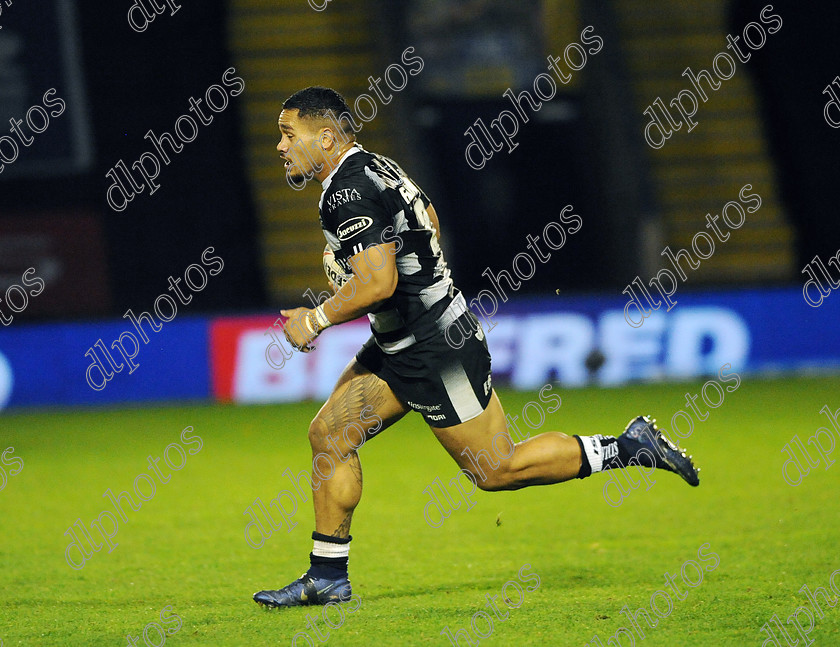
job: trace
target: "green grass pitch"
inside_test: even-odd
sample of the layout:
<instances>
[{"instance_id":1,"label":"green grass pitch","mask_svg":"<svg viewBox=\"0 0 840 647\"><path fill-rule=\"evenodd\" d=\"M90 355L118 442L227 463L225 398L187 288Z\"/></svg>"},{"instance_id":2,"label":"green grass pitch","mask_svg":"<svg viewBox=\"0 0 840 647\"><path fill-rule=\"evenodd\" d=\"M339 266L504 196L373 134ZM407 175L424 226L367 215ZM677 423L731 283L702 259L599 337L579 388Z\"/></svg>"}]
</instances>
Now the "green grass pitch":
<instances>
[{"instance_id":1,"label":"green grass pitch","mask_svg":"<svg viewBox=\"0 0 840 647\"><path fill-rule=\"evenodd\" d=\"M587 645L597 633L603 645L629 620L618 612L625 605L649 609L651 594L665 587L664 572L676 573L706 542L721 561L654 629L644 625L644 647L762 645L760 627L776 613L783 621L806 601L799 588L829 587L829 575L840 567L839 466L814 468L797 488L782 480L783 447L796 433L803 442L828 420L817 412L825 405L840 408L840 377L764 380L746 378L684 443L702 469L700 488L690 488L674 475L656 471L654 486L632 490L618 507L610 507L601 496L606 476L506 493L477 493L474 508L455 510L440 528L431 528L423 518L424 490L438 475L447 484L458 470L415 413L361 449L365 491L353 523L349 573L361 605L336 629L326 629L318 606L266 612L251 601L253 591L283 586L307 569L313 521L310 501L300 504L293 531L277 530L258 551L246 544L244 509L259 497L266 503L289 484L282 471L308 468L307 424L320 403L273 406L187 406L134 409L60 411L5 415L0 422L0 451L11 445L25 467L0 490L0 637L3 645L127 645L127 634L137 636L168 607L183 621L179 631L165 639L168 645L291 645L296 633L308 632L296 645L324 644L307 625L307 613L331 645L450 645L441 629L470 629L471 618L527 563L540 578L539 589L524 592L524 602L503 621L496 618L487 645ZM65 530L79 517L87 524L112 506L102 493L130 489L137 474L148 473L147 455L157 456L190 425L204 444L139 511L129 510L114 539L118 547L94 553L82 570L72 570L64 560ZM564 403L539 430L617 434L634 414L651 412L667 430L672 413L684 407L685 391L697 393L703 382L608 389L559 390ZM825 611L810 636L819 645L840 645L840 606ZM499 392L507 412L518 413L536 394Z\"/></svg>"}]
</instances>

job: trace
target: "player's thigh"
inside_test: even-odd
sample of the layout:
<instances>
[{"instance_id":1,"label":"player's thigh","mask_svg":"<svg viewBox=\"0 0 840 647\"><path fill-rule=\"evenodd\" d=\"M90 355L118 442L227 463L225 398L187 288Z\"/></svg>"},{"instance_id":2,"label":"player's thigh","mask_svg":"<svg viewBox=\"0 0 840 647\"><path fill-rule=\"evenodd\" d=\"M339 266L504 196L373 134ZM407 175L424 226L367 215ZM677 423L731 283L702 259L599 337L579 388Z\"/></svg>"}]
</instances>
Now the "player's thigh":
<instances>
[{"instance_id":1,"label":"player's thigh","mask_svg":"<svg viewBox=\"0 0 840 647\"><path fill-rule=\"evenodd\" d=\"M354 358L345 368L331 394L310 424L309 437L313 451L339 451L344 455L359 448L363 444L403 417L410 409L398 399L386 382L368 370Z\"/></svg>"},{"instance_id":2,"label":"player's thigh","mask_svg":"<svg viewBox=\"0 0 840 647\"><path fill-rule=\"evenodd\" d=\"M508 431L504 411L495 389L487 406L481 414L465 422L445 428L430 427L437 439L459 466L474 476L478 485L483 489L495 489L495 484L508 469L515 451L515 444Z\"/></svg>"}]
</instances>

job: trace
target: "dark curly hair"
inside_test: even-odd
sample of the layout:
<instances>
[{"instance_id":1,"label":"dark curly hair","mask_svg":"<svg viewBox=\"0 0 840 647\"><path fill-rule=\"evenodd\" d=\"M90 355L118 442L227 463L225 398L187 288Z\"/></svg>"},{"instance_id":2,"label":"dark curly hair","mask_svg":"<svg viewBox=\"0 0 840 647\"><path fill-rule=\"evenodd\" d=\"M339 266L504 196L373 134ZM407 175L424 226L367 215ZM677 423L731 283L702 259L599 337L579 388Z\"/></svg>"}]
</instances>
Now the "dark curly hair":
<instances>
[{"instance_id":1,"label":"dark curly hair","mask_svg":"<svg viewBox=\"0 0 840 647\"><path fill-rule=\"evenodd\" d=\"M314 119L329 120L331 115L336 122L340 124L344 133L352 135L362 127L354 128L356 123L350 108L342 95L333 89L321 86L311 86L293 93L283 104L283 109L294 109L298 110L299 117L306 119Z\"/></svg>"}]
</instances>

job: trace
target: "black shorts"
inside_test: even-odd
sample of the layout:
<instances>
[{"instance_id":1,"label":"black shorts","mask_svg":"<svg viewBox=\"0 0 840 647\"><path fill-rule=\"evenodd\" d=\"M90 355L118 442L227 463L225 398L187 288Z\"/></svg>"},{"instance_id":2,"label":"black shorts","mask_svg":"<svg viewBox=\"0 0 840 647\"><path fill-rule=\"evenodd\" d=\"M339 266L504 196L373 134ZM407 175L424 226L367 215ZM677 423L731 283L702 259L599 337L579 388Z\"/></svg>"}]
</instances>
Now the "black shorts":
<instances>
[{"instance_id":1,"label":"black shorts","mask_svg":"<svg viewBox=\"0 0 840 647\"><path fill-rule=\"evenodd\" d=\"M486 409L492 393L491 378L491 359L484 334L477 320L470 325L464 318L476 318L469 310L457 322L463 330L479 329L467 338L458 350L451 347L442 334L430 340L419 342L395 354L385 354L371 336L355 356L360 364L386 382L398 398L414 410L420 412L430 426L443 428L456 425L476 417Z\"/></svg>"}]
</instances>

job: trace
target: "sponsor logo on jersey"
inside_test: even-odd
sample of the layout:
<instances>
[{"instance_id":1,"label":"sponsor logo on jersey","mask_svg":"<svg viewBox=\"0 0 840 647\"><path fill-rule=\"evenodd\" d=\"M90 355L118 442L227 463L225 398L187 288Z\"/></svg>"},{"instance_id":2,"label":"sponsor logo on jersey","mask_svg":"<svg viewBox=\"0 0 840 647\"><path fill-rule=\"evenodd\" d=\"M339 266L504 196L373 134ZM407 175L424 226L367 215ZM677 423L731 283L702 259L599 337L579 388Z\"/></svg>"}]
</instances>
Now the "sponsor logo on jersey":
<instances>
[{"instance_id":1,"label":"sponsor logo on jersey","mask_svg":"<svg viewBox=\"0 0 840 647\"><path fill-rule=\"evenodd\" d=\"M327 200L327 206L330 213L331 213L338 207L351 201L361 200L361 194L355 189L338 189Z\"/></svg>"},{"instance_id":2,"label":"sponsor logo on jersey","mask_svg":"<svg viewBox=\"0 0 840 647\"><path fill-rule=\"evenodd\" d=\"M346 222L337 229L337 235L339 240L344 241L354 236L370 227L373 223L373 219L367 216L357 216L347 220Z\"/></svg>"},{"instance_id":3,"label":"sponsor logo on jersey","mask_svg":"<svg viewBox=\"0 0 840 647\"><path fill-rule=\"evenodd\" d=\"M430 405L426 405L415 403L411 401L407 401L407 404L416 410L436 411L441 409L441 404Z\"/></svg>"},{"instance_id":4,"label":"sponsor logo on jersey","mask_svg":"<svg viewBox=\"0 0 840 647\"><path fill-rule=\"evenodd\" d=\"M445 415L441 414L442 415L429 415L426 417L430 420L437 421L445 419Z\"/></svg>"}]
</instances>

